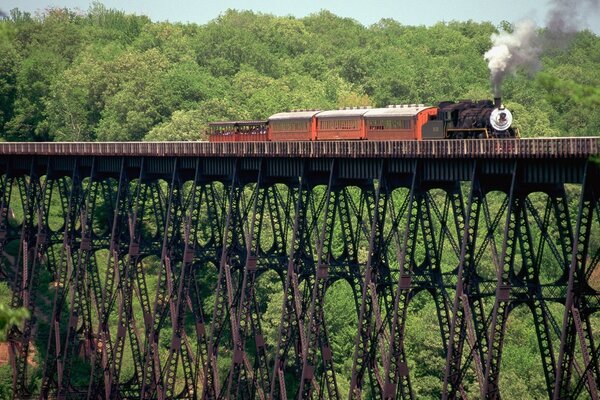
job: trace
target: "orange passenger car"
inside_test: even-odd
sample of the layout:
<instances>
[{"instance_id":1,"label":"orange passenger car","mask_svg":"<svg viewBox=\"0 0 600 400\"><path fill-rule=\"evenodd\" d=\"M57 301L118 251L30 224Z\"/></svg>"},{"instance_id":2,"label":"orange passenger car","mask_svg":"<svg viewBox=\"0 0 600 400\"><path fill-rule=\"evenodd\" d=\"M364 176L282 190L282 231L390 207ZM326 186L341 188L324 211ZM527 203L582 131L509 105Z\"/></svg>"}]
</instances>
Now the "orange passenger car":
<instances>
[{"instance_id":1,"label":"orange passenger car","mask_svg":"<svg viewBox=\"0 0 600 400\"><path fill-rule=\"evenodd\" d=\"M273 141L306 141L315 139L316 129L316 124L315 115L320 111L314 110L309 111L295 111L278 113L270 117L268 123L268 140Z\"/></svg>"},{"instance_id":2,"label":"orange passenger car","mask_svg":"<svg viewBox=\"0 0 600 400\"><path fill-rule=\"evenodd\" d=\"M389 106L386 108L378 108L367 111L364 116L366 127L366 139L371 140L422 140L422 128L425 123L437 115L437 108L419 104L417 105L407 105Z\"/></svg>"},{"instance_id":3,"label":"orange passenger car","mask_svg":"<svg viewBox=\"0 0 600 400\"><path fill-rule=\"evenodd\" d=\"M268 121L225 121L223 122L215 122L209 123L209 142L234 142L263 141L267 141L267 131Z\"/></svg>"},{"instance_id":4,"label":"orange passenger car","mask_svg":"<svg viewBox=\"0 0 600 400\"><path fill-rule=\"evenodd\" d=\"M369 109L367 108L354 108L349 109L326 111L321 112L316 115L317 125L316 140L360 140L366 138L365 131L365 122L363 116Z\"/></svg>"}]
</instances>

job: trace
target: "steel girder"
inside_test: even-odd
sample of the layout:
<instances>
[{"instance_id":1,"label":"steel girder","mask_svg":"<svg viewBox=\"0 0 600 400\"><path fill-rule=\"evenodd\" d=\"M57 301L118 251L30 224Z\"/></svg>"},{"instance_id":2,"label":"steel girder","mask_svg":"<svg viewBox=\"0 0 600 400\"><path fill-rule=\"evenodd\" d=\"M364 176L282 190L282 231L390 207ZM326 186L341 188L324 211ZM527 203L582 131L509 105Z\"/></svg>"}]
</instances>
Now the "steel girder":
<instances>
[{"instance_id":1,"label":"steel girder","mask_svg":"<svg viewBox=\"0 0 600 400\"><path fill-rule=\"evenodd\" d=\"M428 293L435 305L440 340L439 395L445 398L500 398L502 355L511 311L523 306L532 313L548 398L596 397L600 382L599 353L593 315L600 305L598 289L589 285L600 264L600 199L598 166L590 162L568 163L553 176L539 176L525 160L463 161L441 165L425 159L356 161L356 166L342 159L300 160L285 166L269 158L228 159L212 164L198 158L140 159L88 157L32 159L29 165L9 160L1 164L0 199L0 248L3 252L1 273L11 282L14 306L26 306L33 315L21 329L14 327L9 336L15 399L33 395L42 398L227 399L341 398L348 386L348 398L417 398L408 333L413 298L420 293ZM347 282L352 293L357 321L353 355L335 355L328 323L326 292L338 281ZM282 292L277 329L269 333L263 331L266 309L259 285L270 273L279 283ZM351 371L340 370L335 358L353 356ZM39 367L41 382L36 387L31 371ZM555 269L552 280L545 278L545 267ZM555 304L564 304L562 322Z\"/></svg>"}]
</instances>

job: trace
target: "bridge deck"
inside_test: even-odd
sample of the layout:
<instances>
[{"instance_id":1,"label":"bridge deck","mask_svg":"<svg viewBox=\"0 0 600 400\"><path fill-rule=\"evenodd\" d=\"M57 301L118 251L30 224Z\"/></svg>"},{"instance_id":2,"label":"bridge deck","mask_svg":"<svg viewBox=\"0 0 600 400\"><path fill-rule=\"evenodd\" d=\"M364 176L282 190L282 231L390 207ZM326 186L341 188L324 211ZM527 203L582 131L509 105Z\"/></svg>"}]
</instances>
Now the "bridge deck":
<instances>
[{"instance_id":1,"label":"bridge deck","mask_svg":"<svg viewBox=\"0 0 600 400\"><path fill-rule=\"evenodd\" d=\"M479 140L383 141L280 142L249 142L227 143L191 142L72 142L50 143L35 142L12 143L0 143L0 155L91 155L114 156L196 156L217 157L246 156L295 157L318 158L326 157L347 158L383 157L388 158L552 158L585 157L600 155L600 137L578 137L572 138L493 139Z\"/></svg>"}]
</instances>

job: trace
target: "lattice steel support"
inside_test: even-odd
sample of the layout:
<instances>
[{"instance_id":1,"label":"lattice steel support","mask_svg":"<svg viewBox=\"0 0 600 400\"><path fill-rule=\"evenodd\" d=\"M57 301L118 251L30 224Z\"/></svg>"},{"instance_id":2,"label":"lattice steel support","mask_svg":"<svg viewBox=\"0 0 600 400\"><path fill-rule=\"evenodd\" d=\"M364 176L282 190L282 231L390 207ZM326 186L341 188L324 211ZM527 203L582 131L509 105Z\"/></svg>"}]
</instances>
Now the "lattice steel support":
<instances>
[{"instance_id":1,"label":"lattice steel support","mask_svg":"<svg viewBox=\"0 0 600 400\"><path fill-rule=\"evenodd\" d=\"M410 321L419 314L416 298L428 297L437 342L427 347L444 361L436 372L440 388L426 388L442 398L499 398L503 395L502 356L515 310L524 310L534 327L546 395L553 399L596 397L600 383L600 353L597 330L600 295L596 283L600 262L600 169L594 161L581 159L533 160L512 158L500 159L353 158L201 157L120 157L100 156L0 158L0 226L1 274L13 291L12 306L25 306L33 313L22 329L12 328L9 336L15 398L158 399L339 399L346 389L348 398L415 398L421 395L419 367L413 358ZM331 329L332 314L328 294L344 286L354 314L341 317L358 322L353 328L353 354L337 354L339 333ZM271 287L267 301L261 287L263 276ZM352 356L352 363L340 368L339 360ZM562 322L555 313L564 304ZM42 378L37 387L34 373Z\"/></svg>"},{"instance_id":2,"label":"lattice steel support","mask_svg":"<svg viewBox=\"0 0 600 400\"><path fill-rule=\"evenodd\" d=\"M553 395L553 399L571 398L577 396L584 385L593 399L597 399L600 385L600 370L598 364L598 349L594 347L592 332L588 317L594 309L589 304L594 292L589 286L587 278L594 270L598 268L597 249L590 249L590 239L592 227L600 225L600 213L598 213L598 204L600 200L600 192L598 186L598 166L587 162L574 234L572 257L568 272L567 292L565 302L565 308L562 326L560 346L556 369L556 376ZM580 376L574 390L571 385L574 367L576 364L575 353L578 346L583 362L583 368L579 370Z\"/></svg>"}]
</instances>

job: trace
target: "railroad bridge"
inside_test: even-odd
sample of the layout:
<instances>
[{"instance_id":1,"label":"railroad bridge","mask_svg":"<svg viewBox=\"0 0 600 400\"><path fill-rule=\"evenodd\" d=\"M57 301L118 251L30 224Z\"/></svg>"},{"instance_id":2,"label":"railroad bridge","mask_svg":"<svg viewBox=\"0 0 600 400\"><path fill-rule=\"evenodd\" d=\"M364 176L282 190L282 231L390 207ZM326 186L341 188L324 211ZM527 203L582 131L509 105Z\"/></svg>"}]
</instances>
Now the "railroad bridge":
<instances>
[{"instance_id":1,"label":"railroad bridge","mask_svg":"<svg viewBox=\"0 0 600 400\"><path fill-rule=\"evenodd\" d=\"M597 398L600 385L598 335L600 239L600 138L372 142L228 143L0 143L0 224L1 272L13 291L12 307L27 306L32 318L8 334L15 398L162 399L233 399L340 398L340 376L327 325L326 292L336 281L345 280L353 291L356 321L349 398L414 398L407 332L407 318L413 297L423 291L435 302L440 340L439 391L444 398L499 398L502 353L511 311L522 306L531 314L549 399ZM275 274L282 292L275 332L263 332L265 309L257 295L257 286L265 273Z\"/></svg>"}]
</instances>

